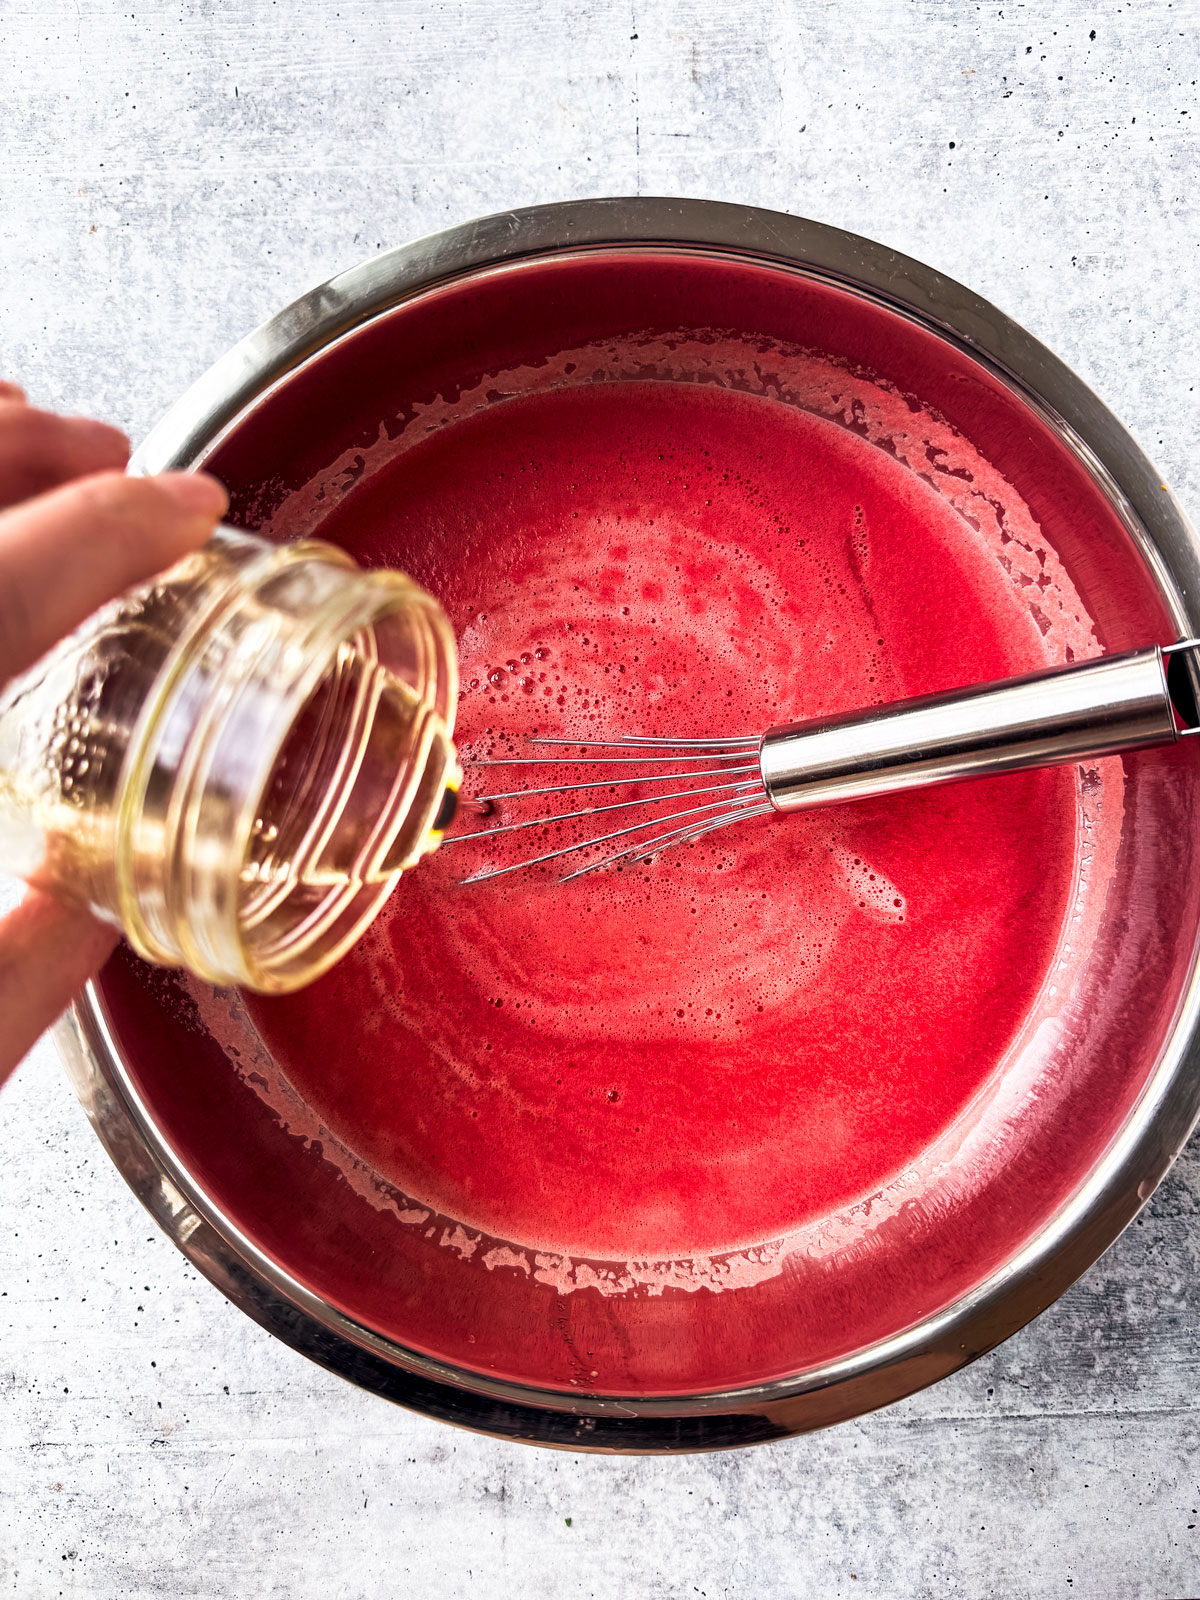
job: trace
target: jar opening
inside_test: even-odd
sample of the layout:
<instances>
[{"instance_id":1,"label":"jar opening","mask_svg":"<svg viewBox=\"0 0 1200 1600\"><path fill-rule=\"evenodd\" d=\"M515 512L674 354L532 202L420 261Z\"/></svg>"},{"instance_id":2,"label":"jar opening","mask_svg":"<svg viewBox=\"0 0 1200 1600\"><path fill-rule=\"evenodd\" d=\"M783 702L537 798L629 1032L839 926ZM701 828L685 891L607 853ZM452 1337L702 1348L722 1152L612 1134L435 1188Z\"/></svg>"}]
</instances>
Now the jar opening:
<instances>
[{"instance_id":1,"label":"jar opening","mask_svg":"<svg viewBox=\"0 0 1200 1600\"><path fill-rule=\"evenodd\" d=\"M257 967L288 971L318 960L323 967L336 960L394 887L399 875L437 843L445 795L457 787L455 757L444 722L425 696L380 661L377 629L367 627L339 647L329 667L296 718L274 764L254 822L248 853L240 874L238 922L249 960Z\"/></svg>"}]
</instances>

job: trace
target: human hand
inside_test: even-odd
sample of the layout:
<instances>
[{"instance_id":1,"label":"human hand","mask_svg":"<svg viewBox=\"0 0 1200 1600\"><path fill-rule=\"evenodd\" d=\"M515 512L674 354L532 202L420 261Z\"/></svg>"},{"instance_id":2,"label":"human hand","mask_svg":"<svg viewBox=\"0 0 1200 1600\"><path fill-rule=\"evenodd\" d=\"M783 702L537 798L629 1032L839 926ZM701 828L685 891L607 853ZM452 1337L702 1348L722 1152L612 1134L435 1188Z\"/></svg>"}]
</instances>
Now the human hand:
<instances>
[{"instance_id":1,"label":"human hand","mask_svg":"<svg viewBox=\"0 0 1200 1600\"><path fill-rule=\"evenodd\" d=\"M154 477L126 477L129 442L115 427L80 418L65 418L29 407L20 388L0 381L0 686L28 667L97 608L207 542L227 507L227 495L216 479L200 474L172 473ZM87 912L30 889L14 912L0 921L0 1084L110 953L120 935Z\"/></svg>"}]
</instances>

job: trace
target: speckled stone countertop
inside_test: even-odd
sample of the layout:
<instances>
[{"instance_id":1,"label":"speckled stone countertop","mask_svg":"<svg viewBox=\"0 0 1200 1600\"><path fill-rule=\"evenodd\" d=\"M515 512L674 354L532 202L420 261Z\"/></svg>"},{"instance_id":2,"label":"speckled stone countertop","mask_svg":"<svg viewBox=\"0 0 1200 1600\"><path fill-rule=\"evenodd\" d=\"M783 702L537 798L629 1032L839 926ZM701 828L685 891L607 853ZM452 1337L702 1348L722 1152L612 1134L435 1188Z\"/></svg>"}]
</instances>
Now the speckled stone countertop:
<instances>
[{"instance_id":1,"label":"speckled stone countertop","mask_svg":"<svg viewBox=\"0 0 1200 1600\"><path fill-rule=\"evenodd\" d=\"M982 4L959 0L576 0L225 0L10 0L0 13L0 365L41 403L103 415L139 434L232 341L306 288L379 249L483 212L576 195L647 193L711 196L804 213L883 240L970 284L1053 346L1128 423L1193 516L1200 512L1196 359L1200 230L1200 0ZM1187 1152L1141 1218L1086 1278L1032 1327L954 1379L858 1424L740 1454L663 1460L571 1457L472 1438L363 1395L274 1342L200 1279L157 1231L108 1163L43 1041L0 1100L0 1594L34 1597L438 1597L779 1597L1074 1596L1156 1600L1200 1594L1200 1430L1196 1427L1200 1157Z\"/></svg>"}]
</instances>

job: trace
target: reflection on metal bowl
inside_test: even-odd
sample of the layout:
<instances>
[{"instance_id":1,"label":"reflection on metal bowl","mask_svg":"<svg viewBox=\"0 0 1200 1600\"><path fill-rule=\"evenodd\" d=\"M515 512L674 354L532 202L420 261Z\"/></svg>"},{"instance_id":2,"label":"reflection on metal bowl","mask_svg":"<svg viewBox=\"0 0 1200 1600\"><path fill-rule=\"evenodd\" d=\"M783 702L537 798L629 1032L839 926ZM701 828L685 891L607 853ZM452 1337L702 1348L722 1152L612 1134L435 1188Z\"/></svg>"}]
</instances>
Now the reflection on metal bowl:
<instances>
[{"instance_id":1,"label":"reflection on metal bowl","mask_svg":"<svg viewBox=\"0 0 1200 1600\"><path fill-rule=\"evenodd\" d=\"M117 957L58 1030L79 1093L120 1171L189 1258L249 1314L298 1349L363 1386L433 1416L507 1437L579 1449L663 1451L737 1446L829 1424L885 1404L950 1373L1034 1317L1110 1244L1165 1172L1200 1111L1195 1045L1200 876L1192 859L1200 788L1189 751L1154 751L1123 758L1120 826L1078 869L1094 876L1073 924L1069 980L1028 1013L1012 1050L952 1128L876 1192L779 1237L649 1261L580 1260L480 1231L401 1194L322 1126L271 1061L239 999ZM748 393L778 391L780 379L752 354L779 347L820 351L850 375L868 373L935 415L1021 497L1085 606L1099 646L1110 652L1196 632L1200 544L1150 466L1118 423L1061 363L986 303L921 265L849 234L784 216L697 201L611 200L539 208L473 223L372 260L301 299L220 361L171 411L138 453L143 470L209 464L231 485L235 519L269 526L286 502L314 532L328 504L305 485L358 487L412 417L514 365L549 371L565 349L632 336L686 367L689 328L711 351L714 326L748 352L736 382ZM733 271L740 275L738 327L717 316ZM870 418L849 406L842 424L869 432Z\"/></svg>"}]
</instances>

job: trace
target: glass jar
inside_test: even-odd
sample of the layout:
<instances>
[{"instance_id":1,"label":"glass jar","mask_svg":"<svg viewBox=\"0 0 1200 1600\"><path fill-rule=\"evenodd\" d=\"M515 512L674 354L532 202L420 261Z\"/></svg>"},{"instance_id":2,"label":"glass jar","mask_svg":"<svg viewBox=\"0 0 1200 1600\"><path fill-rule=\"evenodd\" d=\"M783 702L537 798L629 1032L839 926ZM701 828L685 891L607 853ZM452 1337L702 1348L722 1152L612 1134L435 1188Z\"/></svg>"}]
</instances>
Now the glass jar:
<instances>
[{"instance_id":1,"label":"glass jar","mask_svg":"<svg viewBox=\"0 0 1200 1600\"><path fill-rule=\"evenodd\" d=\"M364 572L342 551L314 540L280 547L222 527L208 546L103 608L26 673L0 689L0 867L119 926L137 954L155 963L184 966L207 981L279 994L303 986L338 960L375 916L405 870L437 845L453 813L460 773L451 737L458 693L453 630L438 604L400 572Z\"/></svg>"}]
</instances>

